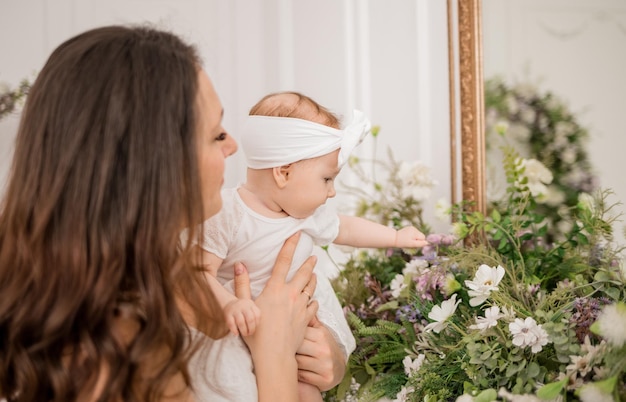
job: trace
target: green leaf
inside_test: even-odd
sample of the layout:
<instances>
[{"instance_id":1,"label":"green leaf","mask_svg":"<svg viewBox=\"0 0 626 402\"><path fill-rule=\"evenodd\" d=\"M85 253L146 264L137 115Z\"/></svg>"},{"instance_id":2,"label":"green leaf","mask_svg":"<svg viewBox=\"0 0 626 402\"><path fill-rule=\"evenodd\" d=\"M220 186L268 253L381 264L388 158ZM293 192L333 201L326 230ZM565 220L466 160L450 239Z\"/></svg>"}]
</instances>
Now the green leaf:
<instances>
[{"instance_id":1,"label":"green leaf","mask_svg":"<svg viewBox=\"0 0 626 402\"><path fill-rule=\"evenodd\" d=\"M506 372L506 377L511 377L519 371L519 366L515 364L510 364L507 369Z\"/></svg>"},{"instance_id":2,"label":"green leaf","mask_svg":"<svg viewBox=\"0 0 626 402\"><path fill-rule=\"evenodd\" d=\"M611 299L616 300L616 301L620 299L620 295L621 293L619 289L611 287L608 287L604 289L605 294L611 298Z\"/></svg>"},{"instance_id":3,"label":"green leaf","mask_svg":"<svg viewBox=\"0 0 626 402\"><path fill-rule=\"evenodd\" d=\"M491 402L496 400L497 398L497 394L496 390L492 389L486 389L479 393L473 400L473 402Z\"/></svg>"},{"instance_id":4,"label":"green leaf","mask_svg":"<svg viewBox=\"0 0 626 402\"><path fill-rule=\"evenodd\" d=\"M527 374L529 378L533 378L537 377L540 373L540 367L537 363L533 362L531 362L528 366L527 370Z\"/></svg>"},{"instance_id":5,"label":"green leaf","mask_svg":"<svg viewBox=\"0 0 626 402\"><path fill-rule=\"evenodd\" d=\"M399 305L398 300L393 300L379 306L375 311L378 312L389 310L393 310L397 309Z\"/></svg>"},{"instance_id":6,"label":"green leaf","mask_svg":"<svg viewBox=\"0 0 626 402\"><path fill-rule=\"evenodd\" d=\"M499 223L501 219L501 216L497 209L494 209L492 212L491 216L492 220L496 223Z\"/></svg>"},{"instance_id":7,"label":"green leaf","mask_svg":"<svg viewBox=\"0 0 626 402\"><path fill-rule=\"evenodd\" d=\"M550 400L554 399L559 395L560 395L564 388L568 382L568 376L562 380L557 382L546 384L540 388L537 392L537 396L541 399L546 400Z\"/></svg>"}]
</instances>

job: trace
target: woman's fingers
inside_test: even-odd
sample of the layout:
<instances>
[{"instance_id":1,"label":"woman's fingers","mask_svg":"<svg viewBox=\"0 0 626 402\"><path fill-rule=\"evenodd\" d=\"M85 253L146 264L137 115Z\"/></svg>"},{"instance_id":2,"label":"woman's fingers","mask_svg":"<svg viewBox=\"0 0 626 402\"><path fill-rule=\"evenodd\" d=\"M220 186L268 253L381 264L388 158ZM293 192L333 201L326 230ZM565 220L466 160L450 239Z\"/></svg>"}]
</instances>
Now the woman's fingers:
<instances>
[{"instance_id":1,"label":"woman's fingers","mask_svg":"<svg viewBox=\"0 0 626 402\"><path fill-rule=\"evenodd\" d=\"M292 263L293 256L300 237L300 232L297 232L285 241L278 255L270 278L267 285L269 285L274 282L279 281L280 283L284 283Z\"/></svg>"}]
</instances>

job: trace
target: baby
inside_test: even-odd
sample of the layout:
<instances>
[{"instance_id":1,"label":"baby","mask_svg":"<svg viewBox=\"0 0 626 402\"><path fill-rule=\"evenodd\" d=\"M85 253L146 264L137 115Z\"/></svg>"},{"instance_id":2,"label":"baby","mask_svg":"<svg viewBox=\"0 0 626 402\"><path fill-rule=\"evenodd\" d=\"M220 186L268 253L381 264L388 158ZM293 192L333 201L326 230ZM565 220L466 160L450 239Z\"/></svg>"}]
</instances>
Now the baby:
<instances>
[{"instance_id":1,"label":"baby","mask_svg":"<svg viewBox=\"0 0 626 402\"><path fill-rule=\"evenodd\" d=\"M352 151L370 130L370 123L363 113L355 110L352 122L342 129L336 116L307 96L294 92L284 92L267 95L252 108L241 137L241 142L247 161L247 181L236 188L222 190L223 209L204 224L205 231L201 248L201 263L209 273L207 277L216 296L224 311L229 329L233 334L246 336L253 333L260 313L253 301L235 298L233 288L233 264L242 261L249 271L253 298L258 296L270 276L270 271L279 249L288 237L299 230L302 234L291 269L296 269L312 252L314 245L336 244L372 248L419 248L428 244L423 233L414 227L407 227L397 230L362 218L334 214L325 205L326 201L336 195L334 181ZM314 295L308 295L319 301L318 318L333 334L345 353L346 359L354 349L355 342L340 305L328 279L318 272L318 284ZM321 393L316 387L300 382L300 401L322 401Z\"/></svg>"}]
</instances>

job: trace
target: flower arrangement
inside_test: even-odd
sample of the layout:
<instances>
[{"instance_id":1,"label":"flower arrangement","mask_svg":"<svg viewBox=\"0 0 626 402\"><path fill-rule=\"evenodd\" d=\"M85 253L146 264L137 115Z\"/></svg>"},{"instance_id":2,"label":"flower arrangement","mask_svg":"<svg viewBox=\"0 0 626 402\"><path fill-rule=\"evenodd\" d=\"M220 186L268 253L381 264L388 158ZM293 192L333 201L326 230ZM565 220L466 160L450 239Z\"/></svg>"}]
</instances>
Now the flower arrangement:
<instances>
[{"instance_id":1,"label":"flower arrangement","mask_svg":"<svg viewBox=\"0 0 626 402\"><path fill-rule=\"evenodd\" d=\"M598 189L598 180L594 173L585 148L589 139L589 133L578 121L576 117L568 108L564 101L552 92L543 92L528 84L509 85L499 78L493 78L485 81L486 138L488 161L498 159L499 145L504 141L507 145L512 146L526 159L537 161L547 168L545 174L549 176L551 184L545 187L541 198L535 192L536 211L544 215L550 223L547 234L549 240L563 240L565 233L569 231L572 220L568 215L577 203L579 192L592 193ZM505 192L497 181L502 182L500 164L493 166L488 177L500 179L488 183L490 208L498 208L502 198L506 198Z\"/></svg>"},{"instance_id":2,"label":"flower arrangement","mask_svg":"<svg viewBox=\"0 0 626 402\"><path fill-rule=\"evenodd\" d=\"M333 283L357 341L357 347L350 358L345 378L338 387L325 393L326 401L533 401L626 401L626 270L619 256L620 249L611 243L611 224L609 191L581 194L567 216L572 221L560 242L547 237L553 223L539 212L536 189L550 184L540 161L522 158L513 148L505 148L503 158L507 184L506 198L487 215L472 211L461 203L448 210L454 219L454 234L428 234L430 245L420 250L386 250L359 252L351 256ZM382 186L372 182L374 196L357 202L360 212L378 211L381 221L398 227L411 215L419 225L421 218L403 210L403 206L419 204L411 192L387 191L398 198L393 199L381 193ZM388 172L395 178L400 164L392 161ZM374 209L378 204L390 207Z\"/></svg>"},{"instance_id":3,"label":"flower arrangement","mask_svg":"<svg viewBox=\"0 0 626 402\"><path fill-rule=\"evenodd\" d=\"M5 85L0 86L0 120L18 109L25 100L31 86L30 80L24 79L16 89L12 90Z\"/></svg>"}]
</instances>

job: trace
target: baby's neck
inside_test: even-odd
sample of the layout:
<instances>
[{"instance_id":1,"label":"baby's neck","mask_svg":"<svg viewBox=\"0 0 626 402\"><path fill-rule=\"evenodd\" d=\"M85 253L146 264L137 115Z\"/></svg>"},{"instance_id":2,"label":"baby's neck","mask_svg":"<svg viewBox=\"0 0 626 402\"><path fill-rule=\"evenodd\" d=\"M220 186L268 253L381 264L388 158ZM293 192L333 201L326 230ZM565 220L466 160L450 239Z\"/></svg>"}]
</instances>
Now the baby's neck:
<instances>
[{"instance_id":1,"label":"baby's neck","mask_svg":"<svg viewBox=\"0 0 626 402\"><path fill-rule=\"evenodd\" d=\"M288 216L276 202L274 201L270 191L266 190L267 186L248 180L246 183L239 187L238 193L243 202L252 210L264 216L272 218L282 218Z\"/></svg>"}]
</instances>

